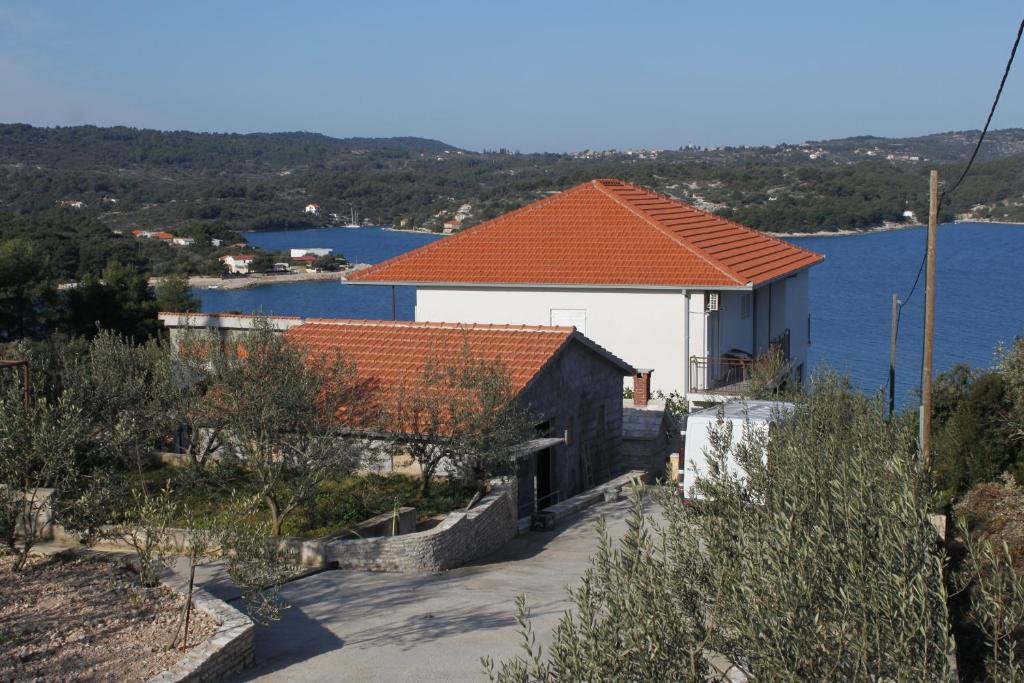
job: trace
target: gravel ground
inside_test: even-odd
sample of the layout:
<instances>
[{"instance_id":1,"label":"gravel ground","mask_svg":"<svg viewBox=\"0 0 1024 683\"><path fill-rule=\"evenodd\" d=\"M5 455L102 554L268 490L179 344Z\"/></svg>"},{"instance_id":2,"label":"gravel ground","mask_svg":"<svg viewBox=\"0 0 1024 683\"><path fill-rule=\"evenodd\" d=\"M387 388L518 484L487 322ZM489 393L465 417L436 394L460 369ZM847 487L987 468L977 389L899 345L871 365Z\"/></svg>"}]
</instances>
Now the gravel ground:
<instances>
[{"instance_id":1,"label":"gravel ground","mask_svg":"<svg viewBox=\"0 0 1024 683\"><path fill-rule=\"evenodd\" d=\"M58 557L36 558L19 574L11 573L12 557L0 557L0 681L54 680L67 681L101 680L144 681L173 665L183 654L169 645L184 598L163 587L148 589L140 588L134 573L116 561L93 556L62 559ZM189 638L190 645L201 642L212 634L217 625L213 618L200 610L193 610Z\"/></svg>"}]
</instances>

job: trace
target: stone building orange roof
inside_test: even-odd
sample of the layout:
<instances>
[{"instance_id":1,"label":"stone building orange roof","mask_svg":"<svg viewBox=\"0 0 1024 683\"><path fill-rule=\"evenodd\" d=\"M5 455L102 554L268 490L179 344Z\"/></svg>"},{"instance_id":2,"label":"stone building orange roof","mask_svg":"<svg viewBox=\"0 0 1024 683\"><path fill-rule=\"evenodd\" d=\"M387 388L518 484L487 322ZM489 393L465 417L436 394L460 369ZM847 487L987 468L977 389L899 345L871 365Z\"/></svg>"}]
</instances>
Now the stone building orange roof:
<instances>
[{"instance_id":1,"label":"stone building orange roof","mask_svg":"<svg viewBox=\"0 0 1024 683\"><path fill-rule=\"evenodd\" d=\"M347 279L354 283L403 284L435 283L444 284L658 287L747 287L759 285L808 267L823 260L823 256L630 183L613 179L592 180L351 275Z\"/></svg>"},{"instance_id":2,"label":"stone building orange roof","mask_svg":"<svg viewBox=\"0 0 1024 683\"><path fill-rule=\"evenodd\" d=\"M384 395L407 386L419 378L428 360L438 356L458 357L465 346L473 359L502 364L506 368L514 393L519 394L570 341L579 341L621 368L624 374L631 374L632 367L570 327L560 327L358 320L306 319L303 323L290 328L284 333L286 339L314 357L330 357L336 354L347 362L354 362L360 380L373 382Z\"/></svg>"}]
</instances>

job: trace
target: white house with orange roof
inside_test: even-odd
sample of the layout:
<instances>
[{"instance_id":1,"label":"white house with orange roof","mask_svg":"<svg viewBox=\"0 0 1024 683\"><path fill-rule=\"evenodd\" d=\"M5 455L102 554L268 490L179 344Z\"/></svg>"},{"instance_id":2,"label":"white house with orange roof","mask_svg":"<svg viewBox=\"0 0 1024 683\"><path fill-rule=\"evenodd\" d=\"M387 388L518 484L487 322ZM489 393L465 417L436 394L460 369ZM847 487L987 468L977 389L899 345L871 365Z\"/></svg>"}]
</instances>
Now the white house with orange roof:
<instances>
[{"instance_id":1,"label":"white house with orange roof","mask_svg":"<svg viewBox=\"0 0 1024 683\"><path fill-rule=\"evenodd\" d=\"M227 255L220 257L220 261L231 274L248 274L250 266L256 256L249 254L242 254L240 255Z\"/></svg>"},{"instance_id":2,"label":"white house with orange roof","mask_svg":"<svg viewBox=\"0 0 1024 683\"><path fill-rule=\"evenodd\" d=\"M793 381L804 377L811 326L808 306L809 268L825 257L622 180L603 179L587 182L349 276L351 284L410 285L416 288L415 320L528 325L571 325L637 368L653 368L652 388L668 393L677 391L692 401L713 401L738 392L750 374L753 361L774 346L783 352Z\"/></svg>"}]
</instances>

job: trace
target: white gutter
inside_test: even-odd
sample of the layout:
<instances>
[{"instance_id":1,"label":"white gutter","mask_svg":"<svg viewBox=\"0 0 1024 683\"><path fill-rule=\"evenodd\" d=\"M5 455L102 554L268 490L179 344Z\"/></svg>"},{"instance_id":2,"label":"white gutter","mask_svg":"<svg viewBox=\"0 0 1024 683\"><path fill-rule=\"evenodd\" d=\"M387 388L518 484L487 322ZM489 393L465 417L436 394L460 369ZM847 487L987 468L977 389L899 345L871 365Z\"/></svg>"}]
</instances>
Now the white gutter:
<instances>
[{"instance_id":1,"label":"white gutter","mask_svg":"<svg viewBox=\"0 0 1024 683\"><path fill-rule=\"evenodd\" d=\"M722 285L718 286L702 285L635 285L613 284L577 284L555 283L491 283L424 281L376 281L344 280L349 285L408 286L422 288L466 289L480 288L507 289L549 289L572 290L626 290L655 291L678 291L682 289L706 291L751 291L754 287L752 281L742 285Z\"/></svg>"},{"instance_id":2,"label":"white gutter","mask_svg":"<svg viewBox=\"0 0 1024 683\"><path fill-rule=\"evenodd\" d=\"M684 292L685 303L684 326L684 396L689 395L690 379L690 315L691 295L689 291Z\"/></svg>"}]
</instances>

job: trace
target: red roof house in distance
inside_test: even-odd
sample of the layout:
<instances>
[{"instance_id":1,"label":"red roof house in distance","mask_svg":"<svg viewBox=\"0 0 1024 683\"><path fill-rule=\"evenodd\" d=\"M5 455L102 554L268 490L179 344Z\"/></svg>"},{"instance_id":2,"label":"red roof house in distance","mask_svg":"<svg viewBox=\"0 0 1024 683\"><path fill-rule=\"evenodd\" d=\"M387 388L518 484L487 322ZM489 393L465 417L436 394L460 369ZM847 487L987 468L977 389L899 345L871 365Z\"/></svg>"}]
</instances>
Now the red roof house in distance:
<instances>
[{"instance_id":1,"label":"red roof house in distance","mask_svg":"<svg viewBox=\"0 0 1024 683\"><path fill-rule=\"evenodd\" d=\"M490 325L272 317L267 322L317 362L338 357L354 365L360 384L373 388L365 400L389 404L414 391L423 381L423 367L430 361L461 358L465 348L473 359L504 365L519 403L537 420L539 437L521 456L519 464L519 516L530 515L538 498L542 507L564 499L629 469L621 454L623 427L622 378L635 372L632 367L570 327ZM177 348L186 329L216 330L228 345L242 343L257 318L236 314L160 313L160 319L169 330L172 347ZM395 424L386 430L397 433L405 431L403 424Z\"/></svg>"},{"instance_id":2,"label":"red roof house in distance","mask_svg":"<svg viewBox=\"0 0 1024 683\"><path fill-rule=\"evenodd\" d=\"M249 254L242 254L240 255L229 255L221 256L219 259L224 265L230 274L248 274L250 265L256 256Z\"/></svg>"},{"instance_id":3,"label":"red roof house in distance","mask_svg":"<svg viewBox=\"0 0 1024 683\"><path fill-rule=\"evenodd\" d=\"M734 393L748 375L752 360L776 345L786 357L795 380L804 372L810 329L808 306L808 268L823 260L823 256L619 179L597 179L574 187L347 277L354 284L414 285L417 289L415 320L538 325L572 325L635 366L654 369L653 388L679 392L695 400L709 400Z\"/></svg>"}]
</instances>

